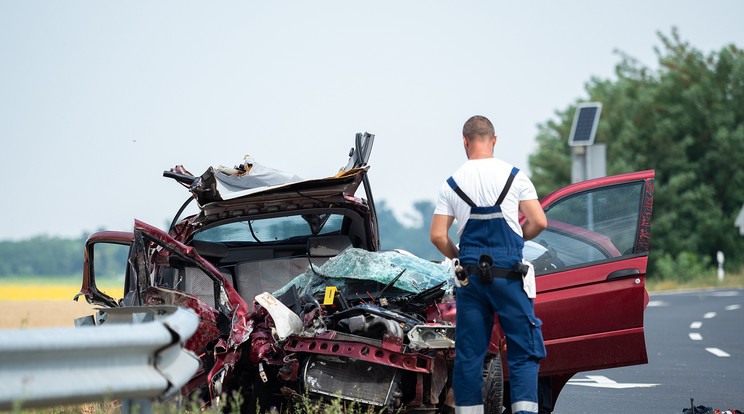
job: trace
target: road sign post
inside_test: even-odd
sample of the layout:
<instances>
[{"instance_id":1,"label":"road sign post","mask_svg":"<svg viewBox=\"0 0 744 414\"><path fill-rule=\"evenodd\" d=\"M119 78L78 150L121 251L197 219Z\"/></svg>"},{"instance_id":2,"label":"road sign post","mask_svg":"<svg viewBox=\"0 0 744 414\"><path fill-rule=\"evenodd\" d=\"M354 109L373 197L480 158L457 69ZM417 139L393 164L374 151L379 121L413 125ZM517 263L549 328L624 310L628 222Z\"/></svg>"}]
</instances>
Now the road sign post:
<instances>
[{"instance_id":1,"label":"road sign post","mask_svg":"<svg viewBox=\"0 0 744 414\"><path fill-rule=\"evenodd\" d=\"M742 205L742 207L735 220L735 224L739 229L739 231L740 235L744 235L744 205Z\"/></svg>"},{"instance_id":2,"label":"road sign post","mask_svg":"<svg viewBox=\"0 0 744 414\"><path fill-rule=\"evenodd\" d=\"M602 177L606 176L606 143L595 143L590 146L575 146L571 147L572 167L571 171L572 183L588 180L589 179Z\"/></svg>"},{"instance_id":3,"label":"road sign post","mask_svg":"<svg viewBox=\"0 0 744 414\"><path fill-rule=\"evenodd\" d=\"M572 162L571 171L571 179L572 183L605 176L606 174L606 147L604 143L599 143L595 144L594 141L601 111L602 104L597 102L578 103L569 138L569 144L571 147L571 158Z\"/></svg>"},{"instance_id":4,"label":"road sign post","mask_svg":"<svg viewBox=\"0 0 744 414\"><path fill-rule=\"evenodd\" d=\"M723 267L724 259L724 254L721 250L717 251L717 261L718 265L717 274L719 282L724 280L724 271Z\"/></svg>"}]
</instances>

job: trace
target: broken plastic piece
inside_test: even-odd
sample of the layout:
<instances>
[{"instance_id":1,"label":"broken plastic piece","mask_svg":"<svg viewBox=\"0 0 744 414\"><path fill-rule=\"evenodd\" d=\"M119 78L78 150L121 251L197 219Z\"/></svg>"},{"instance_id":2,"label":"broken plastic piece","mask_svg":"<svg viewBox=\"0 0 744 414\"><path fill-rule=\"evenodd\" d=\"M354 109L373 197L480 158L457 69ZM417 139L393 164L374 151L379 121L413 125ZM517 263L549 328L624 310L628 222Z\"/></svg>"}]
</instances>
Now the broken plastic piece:
<instances>
[{"instance_id":1,"label":"broken plastic piece","mask_svg":"<svg viewBox=\"0 0 744 414\"><path fill-rule=\"evenodd\" d=\"M274 322L277 336L280 341L285 339L289 336L301 332L303 325L302 321L299 316L269 293L265 292L255 297L256 301L269 312Z\"/></svg>"}]
</instances>

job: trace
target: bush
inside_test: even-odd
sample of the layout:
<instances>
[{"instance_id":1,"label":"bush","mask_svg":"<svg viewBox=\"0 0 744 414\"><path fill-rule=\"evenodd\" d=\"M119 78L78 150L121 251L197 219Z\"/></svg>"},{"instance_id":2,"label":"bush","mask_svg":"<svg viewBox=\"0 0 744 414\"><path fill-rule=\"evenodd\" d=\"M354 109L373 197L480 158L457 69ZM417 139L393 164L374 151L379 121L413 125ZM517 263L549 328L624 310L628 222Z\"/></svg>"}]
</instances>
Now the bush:
<instances>
[{"instance_id":1,"label":"bush","mask_svg":"<svg viewBox=\"0 0 744 414\"><path fill-rule=\"evenodd\" d=\"M664 280L673 280L677 282L689 282L713 273L714 270L712 266L710 257L688 252L682 252L674 256L666 253L655 261L655 275Z\"/></svg>"}]
</instances>

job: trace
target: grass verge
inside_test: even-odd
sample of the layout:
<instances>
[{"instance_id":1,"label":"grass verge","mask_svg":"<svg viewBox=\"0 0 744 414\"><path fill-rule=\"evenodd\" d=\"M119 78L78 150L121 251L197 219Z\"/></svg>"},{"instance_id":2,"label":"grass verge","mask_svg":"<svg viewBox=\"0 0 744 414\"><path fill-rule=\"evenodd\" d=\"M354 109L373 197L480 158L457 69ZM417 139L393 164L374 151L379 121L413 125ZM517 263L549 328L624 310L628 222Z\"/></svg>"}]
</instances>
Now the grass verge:
<instances>
[{"instance_id":1,"label":"grass verge","mask_svg":"<svg viewBox=\"0 0 744 414\"><path fill-rule=\"evenodd\" d=\"M667 279L658 279L651 277L646 279L646 288L649 293L656 293L665 291L682 290L728 288L744 288L744 269L741 269L737 272L725 272L723 280L719 280L715 270L703 273L692 279L687 281L682 281Z\"/></svg>"},{"instance_id":2,"label":"grass verge","mask_svg":"<svg viewBox=\"0 0 744 414\"><path fill-rule=\"evenodd\" d=\"M161 414L197 413L202 414L237 414L241 413L241 407L244 402L240 393L236 392L228 398L222 398L216 406L207 406L202 402L196 399L185 402L157 402L152 404L152 414ZM370 407L366 407L354 402L350 402L337 398L322 402L305 397L301 397L301 401L297 402L281 411L270 411L271 413L282 414L296 413L307 414L382 414L385 409L376 409ZM49 408L38 408L24 409L17 403L9 413L15 414L56 414L60 413L71 414L118 414L122 412L122 404L118 401L104 401L74 405L60 406ZM139 412L139 407L131 407L133 413Z\"/></svg>"}]
</instances>

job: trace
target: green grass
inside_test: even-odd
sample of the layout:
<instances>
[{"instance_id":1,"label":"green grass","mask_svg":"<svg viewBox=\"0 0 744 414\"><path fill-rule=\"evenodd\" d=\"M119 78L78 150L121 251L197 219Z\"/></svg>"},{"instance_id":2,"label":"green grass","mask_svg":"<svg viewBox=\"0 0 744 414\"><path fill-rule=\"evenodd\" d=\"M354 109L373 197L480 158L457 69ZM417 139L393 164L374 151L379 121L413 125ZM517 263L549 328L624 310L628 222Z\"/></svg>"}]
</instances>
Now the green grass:
<instances>
[{"instance_id":1,"label":"green grass","mask_svg":"<svg viewBox=\"0 0 744 414\"><path fill-rule=\"evenodd\" d=\"M221 399L220 403L215 406L207 406L196 399L178 404L174 402L157 402L152 404L152 413L157 414L178 414L182 413L207 414L239 414L243 400L239 393L235 392L231 397ZM300 401L293 404L278 414L300 413L305 414L382 414L383 409L376 410L368 407L364 407L357 403L344 401L339 398L323 403L303 396ZM15 404L10 413L15 414L60 414L64 413L75 414L119 414L123 410L120 401L104 401L75 405L60 406L48 408L41 408L23 409L20 403ZM132 412L137 412L137 407L133 407Z\"/></svg>"},{"instance_id":2,"label":"green grass","mask_svg":"<svg viewBox=\"0 0 744 414\"><path fill-rule=\"evenodd\" d=\"M725 272L723 281L719 281L716 270L712 270L704 272L689 280L685 281L681 281L669 279L646 278L646 288L650 293L654 293L666 291L683 290L723 288L740 288L744 287L744 267L737 272Z\"/></svg>"}]
</instances>

